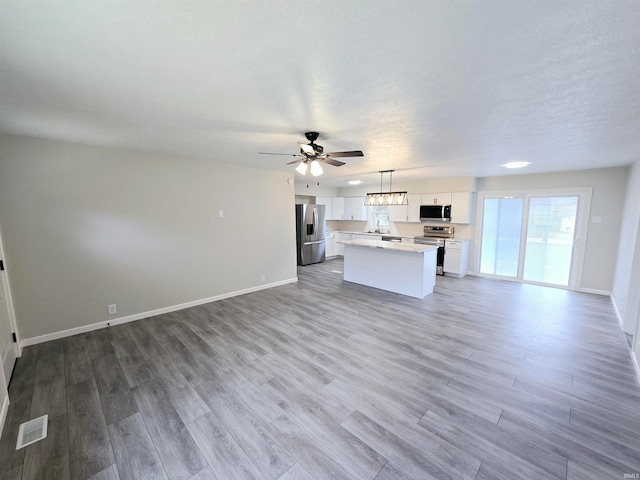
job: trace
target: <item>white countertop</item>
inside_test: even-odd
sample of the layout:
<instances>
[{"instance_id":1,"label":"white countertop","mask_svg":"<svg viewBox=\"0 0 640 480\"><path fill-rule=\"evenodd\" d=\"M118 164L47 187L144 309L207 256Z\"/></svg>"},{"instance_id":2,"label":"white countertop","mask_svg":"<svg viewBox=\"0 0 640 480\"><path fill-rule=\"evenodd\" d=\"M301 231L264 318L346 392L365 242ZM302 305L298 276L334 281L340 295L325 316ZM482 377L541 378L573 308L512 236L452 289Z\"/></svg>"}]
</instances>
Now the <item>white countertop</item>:
<instances>
[{"instance_id":1,"label":"white countertop","mask_svg":"<svg viewBox=\"0 0 640 480\"><path fill-rule=\"evenodd\" d=\"M407 243L379 241L375 240L361 239L355 239L353 240L340 240L337 242L346 245L374 248L416 253L421 253L433 249L437 249L437 246L424 245Z\"/></svg>"}]
</instances>

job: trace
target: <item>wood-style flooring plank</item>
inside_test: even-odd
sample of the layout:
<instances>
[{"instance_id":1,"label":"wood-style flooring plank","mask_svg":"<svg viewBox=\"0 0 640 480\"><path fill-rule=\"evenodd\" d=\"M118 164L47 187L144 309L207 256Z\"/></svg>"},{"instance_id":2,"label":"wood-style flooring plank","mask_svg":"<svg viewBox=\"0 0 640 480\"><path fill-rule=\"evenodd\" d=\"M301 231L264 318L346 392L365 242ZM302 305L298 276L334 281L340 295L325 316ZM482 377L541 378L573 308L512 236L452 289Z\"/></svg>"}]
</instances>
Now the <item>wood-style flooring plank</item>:
<instances>
[{"instance_id":1,"label":"wood-style flooring plank","mask_svg":"<svg viewBox=\"0 0 640 480\"><path fill-rule=\"evenodd\" d=\"M304 469L310 473L315 480L351 480L354 476L342 466L340 462L328 448L319 442L302 427L286 415L282 415L267 426L272 435L289 451L296 452L296 456Z\"/></svg>"},{"instance_id":2,"label":"wood-style flooring plank","mask_svg":"<svg viewBox=\"0 0 640 480\"><path fill-rule=\"evenodd\" d=\"M327 446L351 474L355 478L369 479L374 477L386 462L385 458L365 443L340 426L341 417L337 419L325 409L326 404L323 400L312 395L305 396L303 392L296 394L278 392L272 387L269 391L289 418L307 431L317 441ZM276 386L272 382L269 387ZM282 378L279 385L283 385Z\"/></svg>"},{"instance_id":3,"label":"wood-style flooring plank","mask_svg":"<svg viewBox=\"0 0 640 480\"><path fill-rule=\"evenodd\" d=\"M21 480L22 476L22 466L19 466L5 473L0 473L0 480Z\"/></svg>"},{"instance_id":4,"label":"wood-style flooring plank","mask_svg":"<svg viewBox=\"0 0 640 480\"><path fill-rule=\"evenodd\" d=\"M94 377L90 354L87 341L86 336L82 335L77 335L63 339L63 346L66 384L67 386L82 382Z\"/></svg>"},{"instance_id":5,"label":"wood-style flooring plank","mask_svg":"<svg viewBox=\"0 0 640 480\"><path fill-rule=\"evenodd\" d=\"M25 453L25 449L16 450L19 428L21 424L31 419L30 415L31 405L30 396L10 404L0 441L0 451L3 455L0 455L0 473L4 473L23 465Z\"/></svg>"},{"instance_id":6,"label":"wood-style flooring plank","mask_svg":"<svg viewBox=\"0 0 640 480\"><path fill-rule=\"evenodd\" d=\"M151 480L168 480L165 472L141 415L138 413L119 421L109 426L109 432L114 451L119 474L121 480L137 480L141 478Z\"/></svg>"},{"instance_id":7,"label":"wood-style flooring plank","mask_svg":"<svg viewBox=\"0 0 640 480\"><path fill-rule=\"evenodd\" d=\"M219 420L213 413L209 413L197 421L186 425L191 435L209 464L218 477L231 480L256 480L265 479L259 467L255 465L236 441L228 432Z\"/></svg>"},{"instance_id":8,"label":"wood-style flooring plank","mask_svg":"<svg viewBox=\"0 0 640 480\"><path fill-rule=\"evenodd\" d=\"M107 424L111 424L128 417L138 412L138 407L132 395L127 383L125 375L115 354L115 353L101 356L92 362L95 375L95 379L100 395L100 399Z\"/></svg>"},{"instance_id":9,"label":"wood-style flooring plank","mask_svg":"<svg viewBox=\"0 0 640 480\"><path fill-rule=\"evenodd\" d=\"M67 424L67 415L60 415L48 420L47 437L26 447L22 480L36 480L52 478L63 480L70 478L69 463L69 450Z\"/></svg>"},{"instance_id":10,"label":"wood-style flooring plank","mask_svg":"<svg viewBox=\"0 0 640 480\"><path fill-rule=\"evenodd\" d=\"M132 390L136 401L153 442L159 454L169 480L185 480L197 473L205 467L206 463L184 424L181 420L161 386L156 380L136 387Z\"/></svg>"},{"instance_id":11,"label":"wood-style flooring plank","mask_svg":"<svg viewBox=\"0 0 640 480\"><path fill-rule=\"evenodd\" d=\"M476 471L471 475L464 475L460 476L452 471L448 471L441 465L424 454L428 447L421 451L418 446L411 445L387 430L361 413L356 411L342 423L343 427L389 459L411 478L440 479L453 479L457 478L474 479Z\"/></svg>"},{"instance_id":12,"label":"wood-style flooring plank","mask_svg":"<svg viewBox=\"0 0 640 480\"><path fill-rule=\"evenodd\" d=\"M312 476L308 473L300 463L296 463L288 470L282 475L277 480L314 480Z\"/></svg>"},{"instance_id":13,"label":"wood-style flooring plank","mask_svg":"<svg viewBox=\"0 0 640 480\"><path fill-rule=\"evenodd\" d=\"M120 480L119 473L118 475L117 465L114 464L106 469L99 472L92 476L89 480Z\"/></svg>"},{"instance_id":14,"label":"wood-style flooring plank","mask_svg":"<svg viewBox=\"0 0 640 480\"><path fill-rule=\"evenodd\" d=\"M67 413L65 390L65 382L64 373L61 376L60 372L64 372L64 363L63 345L62 340L57 340L39 345L32 399L31 402L31 417L36 418L46 414L51 418L63 414Z\"/></svg>"},{"instance_id":15,"label":"wood-style flooring plank","mask_svg":"<svg viewBox=\"0 0 640 480\"><path fill-rule=\"evenodd\" d=\"M203 399L187 380L170 356L166 355L162 355L153 358L148 361L151 369L154 375L162 385L170 401L185 424L189 423L197 419L210 412L209 408Z\"/></svg>"},{"instance_id":16,"label":"wood-style flooring plank","mask_svg":"<svg viewBox=\"0 0 640 480\"><path fill-rule=\"evenodd\" d=\"M159 342L145 327L145 323L131 322L126 325L131 337L135 343L138 351L140 352L143 358L147 360L167 353L166 351Z\"/></svg>"},{"instance_id":17,"label":"wood-style flooring plank","mask_svg":"<svg viewBox=\"0 0 640 480\"><path fill-rule=\"evenodd\" d=\"M128 386L132 388L145 382L152 381L154 377L149 367L145 358L139 350L136 344L130 336L125 336L111 341L115 354L119 361L126 378Z\"/></svg>"},{"instance_id":18,"label":"wood-style flooring plank","mask_svg":"<svg viewBox=\"0 0 640 480\"><path fill-rule=\"evenodd\" d=\"M70 386L67 390L69 450L70 474L71 480L84 480L105 469L115 462L106 422L102 410L98 389L94 379Z\"/></svg>"},{"instance_id":19,"label":"wood-style flooring plank","mask_svg":"<svg viewBox=\"0 0 640 480\"><path fill-rule=\"evenodd\" d=\"M529 421L509 412L505 411L499 423L502 427L522 437L562 456L577 465L585 466L596 471L604 472L602 478L620 478L629 468L617 461L607 457L556 431Z\"/></svg>"},{"instance_id":20,"label":"wood-style flooring plank","mask_svg":"<svg viewBox=\"0 0 640 480\"><path fill-rule=\"evenodd\" d=\"M196 388L202 398L206 401L217 418L231 435L268 480L276 479L295 463L295 459L275 440L260 421L252 415L239 397L218 384L211 382L200 385Z\"/></svg>"},{"instance_id":21,"label":"wood-style flooring plank","mask_svg":"<svg viewBox=\"0 0 640 480\"><path fill-rule=\"evenodd\" d=\"M35 379L38 345L28 346L22 349L22 356L17 359L14 367L14 371L9 386L9 396L13 404L25 398L30 402L32 397ZM58 371L55 375L59 375Z\"/></svg>"}]
</instances>

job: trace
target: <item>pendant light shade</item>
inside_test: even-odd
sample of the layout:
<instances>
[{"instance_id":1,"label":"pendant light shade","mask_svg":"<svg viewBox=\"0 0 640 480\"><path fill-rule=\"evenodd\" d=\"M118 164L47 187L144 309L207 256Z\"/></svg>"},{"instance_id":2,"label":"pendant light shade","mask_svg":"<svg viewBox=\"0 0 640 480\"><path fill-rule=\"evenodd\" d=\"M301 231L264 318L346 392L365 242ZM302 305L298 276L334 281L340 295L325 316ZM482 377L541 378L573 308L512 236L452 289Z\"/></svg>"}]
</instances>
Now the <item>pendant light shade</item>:
<instances>
[{"instance_id":1,"label":"pendant light shade","mask_svg":"<svg viewBox=\"0 0 640 480\"><path fill-rule=\"evenodd\" d=\"M392 178L392 172L395 170L388 170L384 171L380 171L381 177L381 187L379 193L367 193L365 200L365 206L387 206L408 205L408 197L406 191L396 192L391 192ZM389 192L382 192L383 173L389 173L390 175Z\"/></svg>"},{"instance_id":2,"label":"pendant light shade","mask_svg":"<svg viewBox=\"0 0 640 480\"><path fill-rule=\"evenodd\" d=\"M310 173L314 176L318 176L323 174L323 170L320 164L317 160L313 160L311 163L310 169Z\"/></svg>"},{"instance_id":3,"label":"pendant light shade","mask_svg":"<svg viewBox=\"0 0 640 480\"><path fill-rule=\"evenodd\" d=\"M306 175L306 174L308 167L307 163L306 162L302 162L294 169L297 171L302 175Z\"/></svg>"}]
</instances>

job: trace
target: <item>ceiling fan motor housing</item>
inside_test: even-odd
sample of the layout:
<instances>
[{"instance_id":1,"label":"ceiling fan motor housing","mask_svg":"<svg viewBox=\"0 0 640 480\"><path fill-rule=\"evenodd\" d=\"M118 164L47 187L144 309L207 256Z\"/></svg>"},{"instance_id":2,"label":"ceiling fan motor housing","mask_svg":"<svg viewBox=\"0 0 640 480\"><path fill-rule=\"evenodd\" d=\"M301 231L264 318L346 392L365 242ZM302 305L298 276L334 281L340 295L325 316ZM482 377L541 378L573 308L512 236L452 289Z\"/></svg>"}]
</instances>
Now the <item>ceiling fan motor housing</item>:
<instances>
[{"instance_id":1,"label":"ceiling fan motor housing","mask_svg":"<svg viewBox=\"0 0 640 480\"><path fill-rule=\"evenodd\" d=\"M305 137L312 143L316 141L319 136L319 132L305 132Z\"/></svg>"}]
</instances>

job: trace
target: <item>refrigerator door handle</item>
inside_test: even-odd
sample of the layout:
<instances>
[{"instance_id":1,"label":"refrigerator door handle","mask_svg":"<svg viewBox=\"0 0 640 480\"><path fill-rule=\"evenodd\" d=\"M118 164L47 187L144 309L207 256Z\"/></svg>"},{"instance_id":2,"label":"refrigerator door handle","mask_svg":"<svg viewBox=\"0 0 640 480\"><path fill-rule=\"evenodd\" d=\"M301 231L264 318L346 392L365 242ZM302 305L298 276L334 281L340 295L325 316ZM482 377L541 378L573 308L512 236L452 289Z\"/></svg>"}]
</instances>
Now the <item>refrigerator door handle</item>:
<instances>
[{"instance_id":1,"label":"refrigerator door handle","mask_svg":"<svg viewBox=\"0 0 640 480\"><path fill-rule=\"evenodd\" d=\"M303 245L311 245L320 244L325 242L325 240L320 240L316 241L304 242Z\"/></svg>"},{"instance_id":2,"label":"refrigerator door handle","mask_svg":"<svg viewBox=\"0 0 640 480\"><path fill-rule=\"evenodd\" d=\"M314 228L313 232L314 238L317 234L317 209L315 206L313 209L313 228Z\"/></svg>"}]
</instances>

